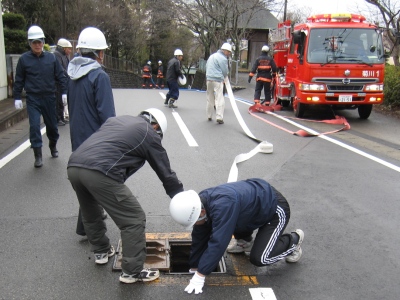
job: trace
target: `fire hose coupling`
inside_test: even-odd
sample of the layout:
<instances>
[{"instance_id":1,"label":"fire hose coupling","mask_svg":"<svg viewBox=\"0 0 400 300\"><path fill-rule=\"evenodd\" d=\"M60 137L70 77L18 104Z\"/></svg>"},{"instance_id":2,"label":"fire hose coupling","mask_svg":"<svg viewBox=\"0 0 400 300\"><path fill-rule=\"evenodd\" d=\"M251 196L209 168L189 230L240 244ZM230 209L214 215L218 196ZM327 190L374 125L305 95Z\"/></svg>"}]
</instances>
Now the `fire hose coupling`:
<instances>
[{"instance_id":1,"label":"fire hose coupling","mask_svg":"<svg viewBox=\"0 0 400 300\"><path fill-rule=\"evenodd\" d=\"M264 141L259 144L259 152L264 153L272 153L273 151L273 144L270 143L266 141Z\"/></svg>"}]
</instances>

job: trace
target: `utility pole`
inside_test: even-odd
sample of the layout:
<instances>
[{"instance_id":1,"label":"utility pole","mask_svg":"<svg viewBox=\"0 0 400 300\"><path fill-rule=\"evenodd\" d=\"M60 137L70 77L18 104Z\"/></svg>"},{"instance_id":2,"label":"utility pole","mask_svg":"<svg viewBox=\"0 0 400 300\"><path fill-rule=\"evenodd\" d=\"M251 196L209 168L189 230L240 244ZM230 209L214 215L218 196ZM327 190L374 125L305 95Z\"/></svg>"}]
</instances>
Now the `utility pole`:
<instances>
[{"instance_id":1,"label":"utility pole","mask_svg":"<svg viewBox=\"0 0 400 300\"><path fill-rule=\"evenodd\" d=\"M287 7L287 0L285 0L284 3L284 8L283 21L286 21Z\"/></svg>"},{"instance_id":2,"label":"utility pole","mask_svg":"<svg viewBox=\"0 0 400 300\"><path fill-rule=\"evenodd\" d=\"M64 38L66 38L66 18L65 14L66 14L65 0L62 0L61 3L61 36Z\"/></svg>"}]
</instances>

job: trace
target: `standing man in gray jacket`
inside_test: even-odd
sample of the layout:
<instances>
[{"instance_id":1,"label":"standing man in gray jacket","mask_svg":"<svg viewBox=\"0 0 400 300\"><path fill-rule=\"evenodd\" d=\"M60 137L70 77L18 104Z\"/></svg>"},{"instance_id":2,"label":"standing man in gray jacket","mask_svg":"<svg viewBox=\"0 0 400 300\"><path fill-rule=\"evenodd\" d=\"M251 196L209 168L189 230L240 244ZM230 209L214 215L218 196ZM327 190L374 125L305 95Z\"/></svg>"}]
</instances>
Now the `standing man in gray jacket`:
<instances>
[{"instance_id":1,"label":"standing man in gray jacket","mask_svg":"<svg viewBox=\"0 0 400 300\"><path fill-rule=\"evenodd\" d=\"M207 90L206 94L207 96L207 100L206 113L208 118L208 122L212 120L213 111L215 106L216 112L216 120L218 124L224 124L223 117L225 102L223 92L223 85L225 78L228 74L229 70L228 61L228 57L230 57L232 50L232 46L228 43L224 43L219 50L215 53L211 55L207 61L206 68Z\"/></svg>"}]
</instances>

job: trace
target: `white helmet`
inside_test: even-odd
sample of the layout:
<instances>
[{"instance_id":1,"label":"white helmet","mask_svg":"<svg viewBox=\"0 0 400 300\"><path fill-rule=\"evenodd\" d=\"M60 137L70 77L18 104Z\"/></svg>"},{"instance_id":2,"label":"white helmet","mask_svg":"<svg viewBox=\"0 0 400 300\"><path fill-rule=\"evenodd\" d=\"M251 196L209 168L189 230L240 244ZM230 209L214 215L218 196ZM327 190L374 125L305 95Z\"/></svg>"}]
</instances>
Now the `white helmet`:
<instances>
[{"instance_id":1,"label":"white helmet","mask_svg":"<svg viewBox=\"0 0 400 300\"><path fill-rule=\"evenodd\" d=\"M185 75L183 75L183 78L179 77L178 76L178 81L179 85L184 86L187 82L187 80Z\"/></svg>"},{"instance_id":2,"label":"white helmet","mask_svg":"<svg viewBox=\"0 0 400 300\"><path fill-rule=\"evenodd\" d=\"M221 50L226 50L232 52L232 47L229 43L225 43L221 46Z\"/></svg>"},{"instance_id":3,"label":"white helmet","mask_svg":"<svg viewBox=\"0 0 400 300\"><path fill-rule=\"evenodd\" d=\"M108 48L104 34L98 29L94 27L88 27L81 31L78 39L78 43L76 48L83 48L97 50L103 50Z\"/></svg>"},{"instance_id":4,"label":"white helmet","mask_svg":"<svg viewBox=\"0 0 400 300\"><path fill-rule=\"evenodd\" d=\"M174 52L174 56L179 56L177 55L183 56L183 54L182 50L178 49L177 48Z\"/></svg>"},{"instance_id":5,"label":"white helmet","mask_svg":"<svg viewBox=\"0 0 400 300\"><path fill-rule=\"evenodd\" d=\"M154 108L150 108L141 112L139 115L142 115L146 116L151 124L157 123L161 127L157 131L157 132L161 137L161 139L166 132L167 130L167 121L165 115L161 110Z\"/></svg>"},{"instance_id":6,"label":"white helmet","mask_svg":"<svg viewBox=\"0 0 400 300\"><path fill-rule=\"evenodd\" d=\"M60 38L58 41L57 45L64 48L72 48L72 44L67 40L63 38Z\"/></svg>"},{"instance_id":7,"label":"white helmet","mask_svg":"<svg viewBox=\"0 0 400 300\"><path fill-rule=\"evenodd\" d=\"M269 52L270 49L269 46L265 45L262 47L262 52Z\"/></svg>"},{"instance_id":8,"label":"white helmet","mask_svg":"<svg viewBox=\"0 0 400 300\"><path fill-rule=\"evenodd\" d=\"M191 229L192 226L197 222L201 212L201 201L197 193L193 190L189 190L187 191L181 192L175 195L171 200L169 208L171 216L176 222L182 225L187 229Z\"/></svg>"},{"instance_id":9,"label":"white helmet","mask_svg":"<svg viewBox=\"0 0 400 300\"><path fill-rule=\"evenodd\" d=\"M148 61L147 64L150 65L151 63L151 61Z\"/></svg>"},{"instance_id":10,"label":"white helmet","mask_svg":"<svg viewBox=\"0 0 400 300\"><path fill-rule=\"evenodd\" d=\"M160 64L162 64L162 61L160 60L157 62Z\"/></svg>"},{"instance_id":11,"label":"white helmet","mask_svg":"<svg viewBox=\"0 0 400 300\"><path fill-rule=\"evenodd\" d=\"M45 38L45 36L42 29L38 26L34 25L28 29L28 40L41 40Z\"/></svg>"}]
</instances>

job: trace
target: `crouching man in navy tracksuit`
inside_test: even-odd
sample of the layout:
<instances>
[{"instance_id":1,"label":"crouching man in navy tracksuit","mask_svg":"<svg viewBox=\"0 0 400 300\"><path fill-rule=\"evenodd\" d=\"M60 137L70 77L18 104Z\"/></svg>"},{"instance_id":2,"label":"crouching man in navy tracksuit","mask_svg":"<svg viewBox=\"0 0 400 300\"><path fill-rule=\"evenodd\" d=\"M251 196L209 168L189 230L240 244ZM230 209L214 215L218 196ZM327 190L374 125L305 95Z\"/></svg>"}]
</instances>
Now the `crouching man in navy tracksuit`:
<instances>
[{"instance_id":1,"label":"crouching man in navy tracksuit","mask_svg":"<svg viewBox=\"0 0 400 300\"><path fill-rule=\"evenodd\" d=\"M190 270L194 275L185 291L189 293L202 293L205 277L215 270L226 249L230 253L240 253L250 251L250 262L258 267L272 264L284 258L289 262L293 263L298 261L302 254L301 244L304 238L304 233L300 228L289 234L283 233L289 221L290 215L290 208L288 203L281 193L264 180L254 178L246 180L224 184L203 190L198 194L192 190L181 192L174 197L170 204L170 212L173 219L189 229L193 226L191 251L189 260ZM236 239L230 244L232 234ZM253 232L258 229L257 233L253 240Z\"/></svg>"}]
</instances>

